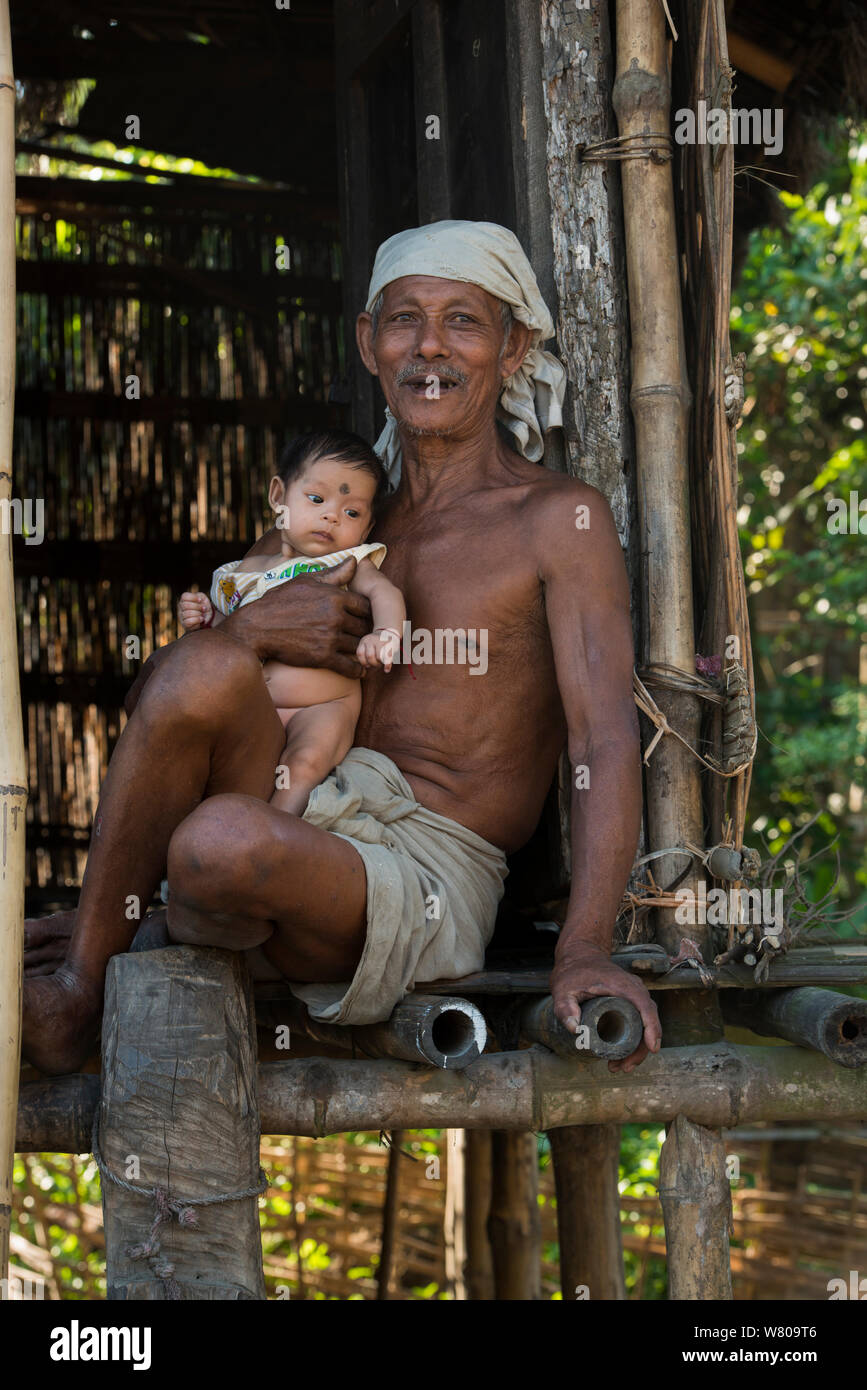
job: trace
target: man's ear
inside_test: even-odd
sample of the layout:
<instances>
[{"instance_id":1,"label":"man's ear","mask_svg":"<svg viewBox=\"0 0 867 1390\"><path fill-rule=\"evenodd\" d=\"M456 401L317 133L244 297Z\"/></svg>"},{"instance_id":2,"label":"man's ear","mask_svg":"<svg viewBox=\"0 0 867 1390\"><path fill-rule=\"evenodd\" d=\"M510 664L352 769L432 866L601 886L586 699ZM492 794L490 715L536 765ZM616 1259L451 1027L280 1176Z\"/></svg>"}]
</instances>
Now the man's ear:
<instances>
[{"instance_id":1,"label":"man's ear","mask_svg":"<svg viewBox=\"0 0 867 1390\"><path fill-rule=\"evenodd\" d=\"M533 331L525 324L514 318L505 350L500 360L500 369L502 377L506 379L519 369L530 347Z\"/></svg>"},{"instance_id":2,"label":"man's ear","mask_svg":"<svg viewBox=\"0 0 867 1390\"><path fill-rule=\"evenodd\" d=\"M356 323L356 339L360 354L365 366L372 375L377 376L378 371L373 350L373 332L371 315L364 311L358 315Z\"/></svg>"}]
</instances>

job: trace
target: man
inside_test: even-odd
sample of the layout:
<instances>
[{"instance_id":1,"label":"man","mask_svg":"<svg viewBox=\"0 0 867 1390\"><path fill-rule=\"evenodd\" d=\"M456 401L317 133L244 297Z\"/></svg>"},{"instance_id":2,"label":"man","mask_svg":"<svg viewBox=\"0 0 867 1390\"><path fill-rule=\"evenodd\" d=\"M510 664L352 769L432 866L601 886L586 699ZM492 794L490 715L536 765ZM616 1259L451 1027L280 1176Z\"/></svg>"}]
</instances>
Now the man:
<instances>
[{"instance_id":1,"label":"man","mask_svg":"<svg viewBox=\"0 0 867 1390\"><path fill-rule=\"evenodd\" d=\"M100 801L74 930L61 968L25 982L24 1053L44 1071L73 1070L87 1053L99 1015L107 960L129 946L134 927L125 905L149 902L168 862L170 935L174 940L261 951L272 967L292 981L317 1017L344 1022L385 1018L410 984L479 967L501 889L506 854L527 842L537 822L565 740L576 775L572 801L573 887L550 982L557 1016L576 1032L583 998L619 994L637 1005L646 1029L638 1051L612 1068L630 1070L661 1043L657 1011L642 983L609 961L613 923L635 854L641 802L637 723L631 691L632 649L626 574L608 504L593 488L540 467L544 428L559 421L565 373L540 345L554 330L529 264L512 232L488 223L444 222L398 234L380 247L356 338L365 367L378 377L388 404L387 427L377 445L396 488L375 533L389 548L383 571L404 593L413 631L473 630L486 635L487 670L467 660L412 668L407 660L366 677L355 747L297 818L268 805L284 734L261 679L265 658L359 674L351 653L366 627L365 601L338 588L352 568L290 582L232 616L216 631L193 633L157 655L112 758ZM30 964L38 969L38 942L52 927L32 927ZM258 547L279 549L273 532Z\"/></svg>"}]
</instances>

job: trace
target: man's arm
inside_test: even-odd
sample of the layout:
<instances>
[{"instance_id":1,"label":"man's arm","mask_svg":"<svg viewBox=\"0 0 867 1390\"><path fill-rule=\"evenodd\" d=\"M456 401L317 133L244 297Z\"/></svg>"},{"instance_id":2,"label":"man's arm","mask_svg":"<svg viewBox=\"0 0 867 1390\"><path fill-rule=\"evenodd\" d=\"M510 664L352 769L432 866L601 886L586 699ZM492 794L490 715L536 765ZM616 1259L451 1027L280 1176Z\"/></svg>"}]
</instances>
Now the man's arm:
<instances>
[{"instance_id":1,"label":"man's arm","mask_svg":"<svg viewBox=\"0 0 867 1390\"><path fill-rule=\"evenodd\" d=\"M352 579L357 561L351 557L340 565L321 574L306 574L270 590L259 599L236 611L221 626L221 632L252 648L261 660L271 659L302 667L326 667L346 677L357 679L363 675L363 669L356 657L358 642L369 630L369 601L363 596L340 588ZM151 654L125 698L124 707L128 716L132 715L145 684L174 644L168 644Z\"/></svg>"},{"instance_id":2,"label":"man's arm","mask_svg":"<svg viewBox=\"0 0 867 1390\"><path fill-rule=\"evenodd\" d=\"M609 1064L612 1070L630 1070L661 1043L657 1010L642 982L610 962L613 927L634 860L640 827L642 799L638 726L632 691L633 648L627 577L619 541L607 501L593 488L570 482L546 497L534 529L558 684L567 723L572 786L571 815L572 885L567 914L557 946L551 988L556 1016L572 1031L577 1031L581 1000L598 995L616 995L634 1002L644 1020L644 1041L629 1059Z\"/></svg>"}]
</instances>

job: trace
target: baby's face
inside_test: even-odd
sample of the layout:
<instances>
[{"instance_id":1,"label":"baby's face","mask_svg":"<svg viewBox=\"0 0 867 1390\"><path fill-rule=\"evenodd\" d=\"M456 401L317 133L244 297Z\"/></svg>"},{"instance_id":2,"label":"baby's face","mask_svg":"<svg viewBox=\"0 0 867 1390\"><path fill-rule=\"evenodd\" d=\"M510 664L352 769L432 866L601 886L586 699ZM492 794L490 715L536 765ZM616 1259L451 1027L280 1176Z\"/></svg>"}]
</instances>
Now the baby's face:
<instances>
[{"instance_id":1,"label":"baby's face","mask_svg":"<svg viewBox=\"0 0 867 1390\"><path fill-rule=\"evenodd\" d=\"M373 514L372 506L376 487L376 480L367 472L329 457L324 457L310 465L306 472L285 486L276 477L272 482L269 498L275 509L281 505L286 509L282 514L284 520L283 535L294 550L313 557L361 545L372 526Z\"/></svg>"}]
</instances>

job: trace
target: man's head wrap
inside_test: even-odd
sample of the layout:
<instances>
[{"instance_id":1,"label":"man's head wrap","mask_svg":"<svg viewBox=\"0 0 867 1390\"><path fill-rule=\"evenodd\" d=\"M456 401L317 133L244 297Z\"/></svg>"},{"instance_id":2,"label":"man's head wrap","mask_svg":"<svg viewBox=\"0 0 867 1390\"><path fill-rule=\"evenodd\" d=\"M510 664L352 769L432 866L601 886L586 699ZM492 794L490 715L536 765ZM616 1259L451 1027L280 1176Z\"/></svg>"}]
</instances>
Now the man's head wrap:
<instances>
[{"instance_id":1,"label":"man's head wrap","mask_svg":"<svg viewBox=\"0 0 867 1390\"><path fill-rule=\"evenodd\" d=\"M530 461L539 461L544 453L543 432L563 423L562 410L566 381L565 371L558 359L539 345L554 335L554 325L531 266L516 236L509 229L493 223L447 220L400 232L382 243L377 251L365 308L370 313L381 291L394 280L414 274L466 282L480 287L509 305L515 318L533 330L529 348L519 369L504 382L497 408L497 417L513 435L516 449ZM386 426L374 446L394 487L400 478L401 451L397 422L386 407Z\"/></svg>"}]
</instances>

